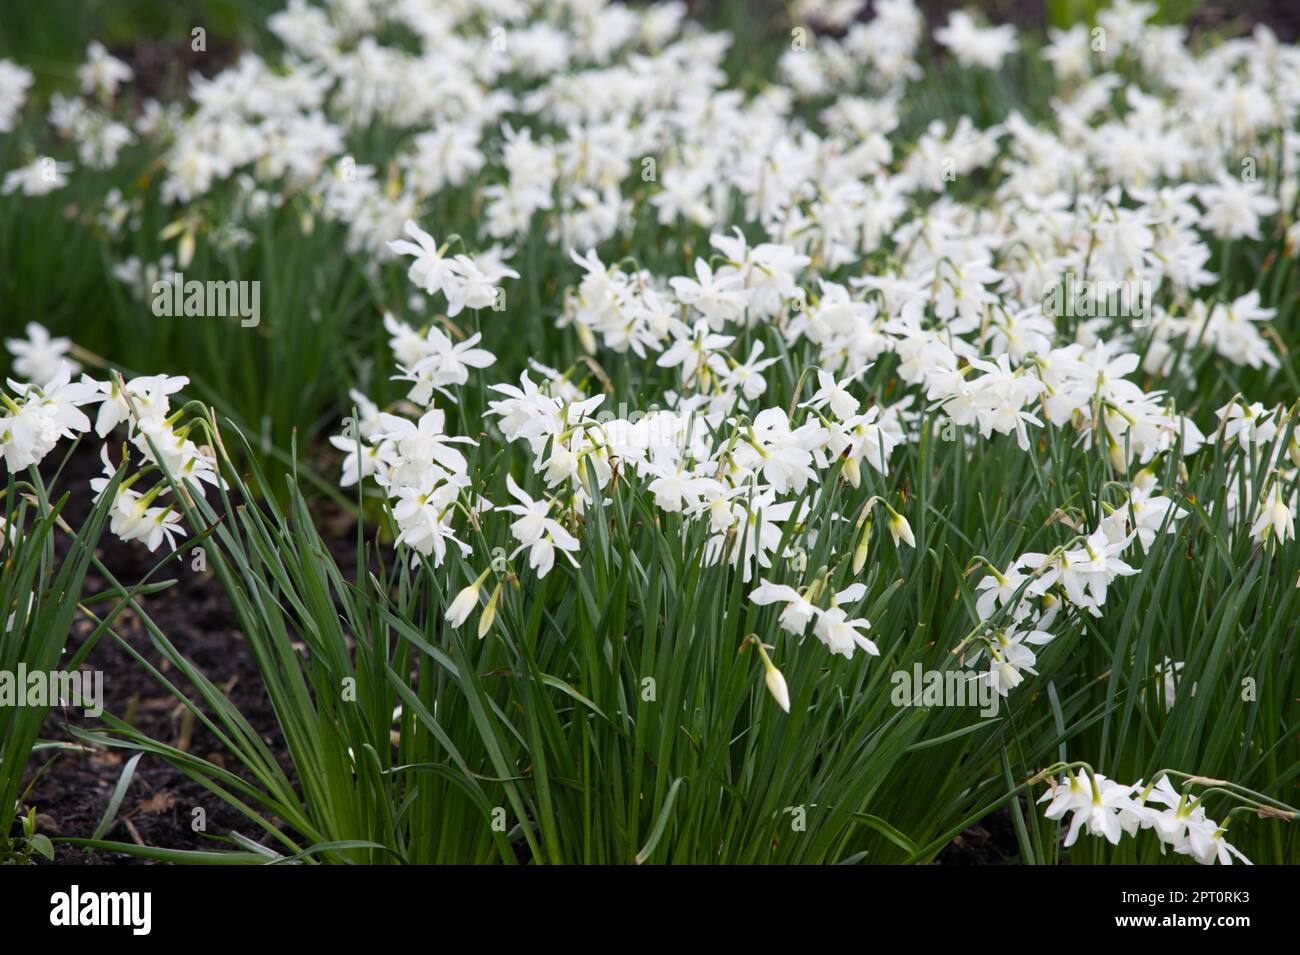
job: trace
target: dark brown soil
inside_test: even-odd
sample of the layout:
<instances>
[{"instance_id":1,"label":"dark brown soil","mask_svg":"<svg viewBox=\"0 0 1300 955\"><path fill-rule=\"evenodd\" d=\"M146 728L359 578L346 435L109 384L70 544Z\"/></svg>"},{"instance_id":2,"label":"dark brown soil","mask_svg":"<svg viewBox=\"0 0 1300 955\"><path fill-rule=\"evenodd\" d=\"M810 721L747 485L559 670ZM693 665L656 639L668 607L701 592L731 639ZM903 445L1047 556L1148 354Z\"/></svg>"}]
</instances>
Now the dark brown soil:
<instances>
[{"instance_id":1,"label":"dark brown soil","mask_svg":"<svg viewBox=\"0 0 1300 955\"><path fill-rule=\"evenodd\" d=\"M189 36L180 41L168 42L141 37L131 46L114 48L111 52L131 65L134 74L133 81L136 92L142 98L153 98L167 103L186 97L188 92L191 74L198 74L209 78L230 66L237 60L240 51L237 46L209 29L203 41L204 50L194 50L195 40Z\"/></svg>"},{"instance_id":2,"label":"dark brown soil","mask_svg":"<svg viewBox=\"0 0 1300 955\"><path fill-rule=\"evenodd\" d=\"M1019 855L1018 843L1009 812L1004 809L993 813L959 835L939 853L935 861L939 865L994 865L1015 861Z\"/></svg>"}]
</instances>

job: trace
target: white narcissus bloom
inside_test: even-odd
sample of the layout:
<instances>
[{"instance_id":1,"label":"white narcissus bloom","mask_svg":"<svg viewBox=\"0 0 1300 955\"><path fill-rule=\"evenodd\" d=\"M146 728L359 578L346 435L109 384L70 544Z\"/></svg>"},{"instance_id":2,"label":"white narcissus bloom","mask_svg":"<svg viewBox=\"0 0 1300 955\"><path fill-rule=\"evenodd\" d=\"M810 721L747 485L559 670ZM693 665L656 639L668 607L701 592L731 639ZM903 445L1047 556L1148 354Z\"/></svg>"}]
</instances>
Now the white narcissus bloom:
<instances>
[{"instance_id":1,"label":"white narcissus bloom","mask_svg":"<svg viewBox=\"0 0 1300 955\"><path fill-rule=\"evenodd\" d=\"M403 227L405 234L416 241L396 240L387 243L388 248L394 253L414 256L408 271L409 280L427 294L433 294L446 289L455 279L451 264L430 234L419 228L414 221L407 220Z\"/></svg>"},{"instance_id":2,"label":"white narcissus bloom","mask_svg":"<svg viewBox=\"0 0 1300 955\"><path fill-rule=\"evenodd\" d=\"M695 262L696 278L674 277L669 283L682 304L692 307L702 315L710 328L720 330L726 322L739 319L746 306L746 296L736 276L716 273L704 259L697 258Z\"/></svg>"},{"instance_id":3,"label":"white narcissus bloom","mask_svg":"<svg viewBox=\"0 0 1300 955\"><path fill-rule=\"evenodd\" d=\"M33 82L33 75L30 70L6 59L0 59L0 134L12 131L17 122L20 113L26 100L26 92Z\"/></svg>"},{"instance_id":4,"label":"white narcissus bloom","mask_svg":"<svg viewBox=\"0 0 1300 955\"><path fill-rule=\"evenodd\" d=\"M511 533L521 544L511 556L529 549L529 565L538 572L538 578L544 578L553 566L557 548L576 568L577 562L573 556L579 549L579 541L557 521L548 516L552 504L544 500L536 501L516 484L512 476L507 475L507 488L518 503L501 506L500 510L517 515L518 519L510 525Z\"/></svg>"},{"instance_id":5,"label":"white narcissus bloom","mask_svg":"<svg viewBox=\"0 0 1300 955\"><path fill-rule=\"evenodd\" d=\"M1246 181L1220 170L1214 183L1200 188L1198 198L1206 209L1202 225L1216 236L1223 239L1260 238L1259 219L1275 214L1279 207L1278 201L1264 192L1263 182Z\"/></svg>"},{"instance_id":6,"label":"white narcissus bloom","mask_svg":"<svg viewBox=\"0 0 1300 955\"><path fill-rule=\"evenodd\" d=\"M1222 429L1223 439L1227 442L1236 441L1242 450L1248 451L1252 443L1262 446L1271 442L1278 432L1278 423L1282 418L1281 409L1267 409L1259 402L1249 403L1235 400L1215 411Z\"/></svg>"},{"instance_id":7,"label":"white narcissus bloom","mask_svg":"<svg viewBox=\"0 0 1300 955\"><path fill-rule=\"evenodd\" d=\"M134 538L142 541L150 552L155 551L165 538L170 548L174 549L176 545L176 537L183 532L180 514L169 507L160 507L156 506L146 509L141 527ZM123 538L129 540L133 538L128 536Z\"/></svg>"},{"instance_id":8,"label":"white narcissus bloom","mask_svg":"<svg viewBox=\"0 0 1300 955\"><path fill-rule=\"evenodd\" d=\"M392 514L400 530L396 544L409 546L413 550L412 563L416 562L419 556L432 557L436 567L441 565L445 558L448 543L454 543L465 557L473 551L456 537L450 519L460 489L455 483L443 482L431 487L403 486L396 490Z\"/></svg>"},{"instance_id":9,"label":"white narcissus bloom","mask_svg":"<svg viewBox=\"0 0 1300 955\"><path fill-rule=\"evenodd\" d=\"M176 536L182 532L181 515L169 506L153 505L153 501L168 490L166 483L160 483L147 493L142 495L124 484L118 485L110 511L109 530L124 542L137 541L144 543L151 553L165 540L174 550ZM103 457L106 476L93 479L89 482L97 500L103 495L115 470L110 463L105 450Z\"/></svg>"},{"instance_id":10,"label":"white narcissus bloom","mask_svg":"<svg viewBox=\"0 0 1300 955\"><path fill-rule=\"evenodd\" d=\"M468 466L464 455L451 445L459 443L475 444L469 437L449 435L445 432L445 413L437 408L426 411L416 423L399 416L381 412L379 416L380 439L393 441L397 458L390 479L397 484L419 484L430 477L451 474L464 474Z\"/></svg>"},{"instance_id":11,"label":"white narcissus bloom","mask_svg":"<svg viewBox=\"0 0 1300 955\"><path fill-rule=\"evenodd\" d=\"M1004 697L1023 681L1025 672L1035 674L1036 655L1027 645L1041 645L1051 641L1053 635L1043 630L1019 632L1010 627L991 634L989 649L989 666L984 678L993 691ZM972 661L980 659L978 653L972 656Z\"/></svg>"},{"instance_id":12,"label":"white narcissus bloom","mask_svg":"<svg viewBox=\"0 0 1300 955\"><path fill-rule=\"evenodd\" d=\"M1144 486L1137 481L1131 489L1128 500L1114 509L1100 524L1108 541L1113 544L1130 540L1136 535L1140 548L1144 553L1151 548L1160 529L1164 526L1166 533L1173 534L1177 529L1177 522L1187 516L1187 511L1175 504L1170 498L1154 493L1154 481Z\"/></svg>"},{"instance_id":13,"label":"white narcissus bloom","mask_svg":"<svg viewBox=\"0 0 1300 955\"><path fill-rule=\"evenodd\" d=\"M67 173L74 168L72 163L57 161L49 157L40 157L26 166L13 169L6 174L0 189L0 194L7 195L20 191L25 195L31 197L39 197L68 185Z\"/></svg>"},{"instance_id":14,"label":"white narcissus bloom","mask_svg":"<svg viewBox=\"0 0 1300 955\"><path fill-rule=\"evenodd\" d=\"M771 555L782 542L784 525L795 512L795 501L776 502L776 494L772 488L763 488L753 493L728 499L724 497L705 502L701 510L710 516L710 528L716 534L706 542L703 559L706 566L719 562L725 557L729 563L742 568L742 579L747 583L752 579L755 567L762 569L772 566ZM801 510L806 513L809 505L805 501Z\"/></svg>"},{"instance_id":15,"label":"white narcissus bloom","mask_svg":"<svg viewBox=\"0 0 1300 955\"><path fill-rule=\"evenodd\" d=\"M476 347L482 336L478 332L459 344L453 344L447 336L435 327L431 327L423 338L425 354L404 368L406 373L399 377L416 383L408 394L408 399L420 405L428 405L434 389L445 392L446 387L463 385L468 381L470 368L487 368L497 360L492 353Z\"/></svg>"},{"instance_id":16,"label":"white narcissus bloom","mask_svg":"<svg viewBox=\"0 0 1300 955\"><path fill-rule=\"evenodd\" d=\"M499 307L500 291L500 279L507 277L518 278L518 272L500 265L491 272L483 270L471 257L462 254L454 257L447 266L452 276L442 287L448 301L448 317L454 317L465 308L478 309Z\"/></svg>"},{"instance_id":17,"label":"white narcissus bloom","mask_svg":"<svg viewBox=\"0 0 1300 955\"><path fill-rule=\"evenodd\" d=\"M858 400L848 393L847 387L855 379L851 377L839 382L827 372L819 370L817 374L819 388L809 400L800 404L800 407L809 407L815 409L820 409L829 405L831 411L841 420L847 420L857 413L859 406Z\"/></svg>"},{"instance_id":18,"label":"white narcissus bloom","mask_svg":"<svg viewBox=\"0 0 1300 955\"><path fill-rule=\"evenodd\" d=\"M1212 865L1216 862L1225 865L1233 864L1234 857L1248 865L1252 864L1248 858L1223 838L1226 828L1208 817L1200 800L1190 794L1184 795L1175 790L1168 776L1162 776L1146 796L1147 800L1164 806L1163 810L1150 810L1142 825L1152 827L1163 844L1172 847L1175 853L1192 856L1199 864Z\"/></svg>"},{"instance_id":19,"label":"white narcissus bloom","mask_svg":"<svg viewBox=\"0 0 1300 955\"><path fill-rule=\"evenodd\" d=\"M833 653L840 654L851 660L855 649L860 648L870 656L879 656L879 651L875 643L863 635L862 631L870 629L870 622L864 618L849 619L845 609L838 607L832 607L828 609L817 609L814 633Z\"/></svg>"},{"instance_id":20,"label":"white narcissus bloom","mask_svg":"<svg viewBox=\"0 0 1300 955\"><path fill-rule=\"evenodd\" d=\"M1154 667L1154 675L1162 680L1164 704L1166 712L1172 709L1176 701L1176 696L1182 677L1182 672L1185 667L1184 661L1175 661L1166 656L1162 662ZM1191 688L1190 695L1195 696L1198 684L1193 683Z\"/></svg>"},{"instance_id":21,"label":"white narcissus bloom","mask_svg":"<svg viewBox=\"0 0 1300 955\"><path fill-rule=\"evenodd\" d=\"M1251 529L1251 536L1260 543L1267 541L1271 536L1275 536L1279 545L1295 538L1294 520L1290 503L1282 499L1281 486L1281 477L1275 477L1267 497L1260 502L1257 517Z\"/></svg>"},{"instance_id":22,"label":"white narcissus bloom","mask_svg":"<svg viewBox=\"0 0 1300 955\"><path fill-rule=\"evenodd\" d=\"M698 377L700 370L707 365L713 355L730 345L734 337L710 332L707 322L698 321L692 330L683 326L674 344L664 351L655 362L660 367L682 367L683 382L687 383ZM720 371L725 374L725 363Z\"/></svg>"},{"instance_id":23,"label":"white narcissus bloom","mask_svg":"<svg viewBox=\"0 0 1300 955\"><path fill-rule=\"evenodd\" d=\"M22 401L21 405L0 390L0 456L12 473L40 463L62 438L72 437L90 430L90 420L78 407L96 401L98 397L97 389L92 385L70 382L71 368L65 361L51 380L41 386L10 381L9 385Z\"/></svg>"},{"instance_id":24,"label":"white narcissus bloom","mask_svg":"<svg viewBox=\"0 0 1300 955\"><path fill-rule=\"evenodd\" d=\"M735 453L737 461L743 466L757 469L778 493L801 493L816 473L811 466L814 459L811 448L818 446L821 430L814 423L792 430L784 409L768 407L754 418L746 444L738 446Z\"/></svg>"},{"instance_id":25,"label":"white narcissus bloom","mask_svg":"<svg viewBox=\"0 0 1300 955\"><path fill-rule=\"evenodd\" d=\"M446 610L446 620L452 627L459 628L478 605L479 592L477 586L469 586L460 591Z\"/></svg>"},{"instance_id":26,"label":"white narcissus bloom","mask_svg":"<svg viewBox=\"0 0 1300 955\"><path fill-rule=\"evenodd\" d=\"M506 383L499 383L491 386L492 390L507 396L505 400L496 400L488 402L488 413L499 417L498 425L508 441L527 440L536 448L544 444L547 436L552 432L560 402L542 391L525 370L520 376L522 388Z\"/></svg>"},{"instance_id":27,"label":"white narcissus bloom","mask_svg":"<svg viewBox=\"0 0 1300 955\"><path fill-rule=\"evenodd\" d=\"M792 586L773 584L760 577L760 586L750 593L750 601L762 607L779 601L786 604L778 618L779 624L783 630L796 635L802 635L806 629L808 622L812 620L817 610L816 606L807 600L805 596Z\"/></svg>"},{"instance_id":28,"label":"white narcissus bloom","mask_svg":"<svg viewBox=\"0 0 1300 955\"><path fill-rule=\"evenodd\" d=\"M1071 813L1071 823L1063 844L1067 848L1073 845L1085 825L1090 835L1103 837L1112 844L1118 844L1124 832L1135 833L1143 821L1150 819L1153 814L1133 798L1137 785L1125 786L1115 783L1099 773L1089 774L1080 769L1075 776L1064 779L1041 797L1038 802L1052 800L1043 814L1050 819L1058 820Z\"/></svg>"},{"instance_id":29,"label":"white narcissus bloom","mask_svg":"<svg viewBox=\"0 0 1300 955\"><path fill-rule=\"evenodd\" d=\"M83 375L83 382L94 386L104 396L96 418L95 431L99 437L104 438L120 423L127 422L133 434L138 422L160 423L167 417L170 404L169 396L189 385L189 378L182 376L154 375L137 377L125 382L125 388L119 388L117 380L97 381Z\"/></svg>"},{"instance_id":30,"label":"white narcissus bloom","mask_svg":"<svg viewBox=\"0 0 1300 955\"><path fill-rule=\"evenodd\" d=\"M752 348L747 362L735 364L723 379L726 386L731 389L738 389L747 401L754 401L766 392L767 383L762 373L765 369L778 362L779 358L761 358L765 347L761 341L756 341Z\"/></svg>"},{"instance_id":31,"label":"white narcissus bloom","mask_svg":"<svg viewBox=\"0 0 1300 955\"><path fill-rule=\"evenodd\" d=\"M883 426L880 407L874 405L864 413L850 417L841 422L830 422L826 429L826 443L824 451L833 457L844 457L846 477L854 487L860 486L861 477L860 462L864 460L883 476L889 474L888 459L900 440ZM822 449L818 447L817 452L820 460Z\"/></svg>"},{"instance_id":32,"label":"white narcissus bloom","mask_svg":"<svg viewBox=\"0 0 1300 955\"><path fill-rule=\"evenodd\" d=\"M1277 314L1275 309L1262 307L1259 290L1253 290L1230 303L1218 302L1210 311L1202 333L1204 340L1220 354L1234 363L1254 368L1279 368L1280 362L1271 344L1258 328Z\"/></svg>"},{"instance_id":33,"label":"white narcissus bloom","mask_svg":"<svg viewBox=\"0 0 1300 955\"><path fill-rule=\"evenodd\" d=\"M724 500L728 489L715 479L684 470L679 466L647 462L642 468L643 473L655 477L646 487L654 496L656 506L667 513L680 513L684 507L697 507L707 494L718 500Z\"/></svg>"},{"instance_id":34,"label":"white narcissus bloom","mask_svg":"<svg viewBox=\"0 0 1300 955\"><path fill-rule=\"evenodd\" d=\"M545 468L545 477L548 489L569 480L578 477L581 464L580 458L568 447L556 441L553 445L553 449L549 458L542 462Z\"/></svg>"},{"instance_id":35,"label":"white narcissus bloom","mask_svg":"<svg viewBox=\"0 0 1300 955\"><path fill-rule=\"evenodd\" d=\"M1067 775L1061 781L1052 780L1049 790L1039 798L1038 803L1050 802L1044 812L1045 817L1052 820L1062 820L1068 812L1078 816L1091 806L1093 797L1091 783L1085 772L1081 768L1073 776ZM1072 844L1077 835L1077 831L1072 830L1073 835L1066 844Z\"/></svg>"},{"instance_id":36,"label":"white narcissus bloom","mask_svg":"<svg viewBox=\"0 0 1300 955\"><path fill-rule=\"evenodd\" d=\"M111 55L103 45L97 41L92 41L87 50L87 59L78 69L78 76L83 94L95 93L106 99L111 99L115 96L120 85L132 78L133 72L127 64Z\"/></svg>"},{"instance_id":37,"label":"white narcissus bloom","mask_svg":"<svg viewBox=\"0 0 1300 955\"><path fill-rule=\"evenodd\" d=\"M52 338L43 326L35 322L29 322L26 326L27 339L6 339L4 345L14 357L11 370L18 377L38 386L48 383L59 371L62 364L67 364L72 374L78 373L81 366L76 362L66 357L71 345L70 339L63 337Z\"/></svg>"},{"instance_id":38,"label":"white narcissus bloom","mask_svg":"<svg viewBox=\"0 0 1300 955\"><path fill-rule=\"evenodd\" d=\"M1100 528L1086 538L1083 547L1066 552L1059 579L1075 606L1100 608L1105 602L1108 584L1117 576L1130 576L1138 572L1119 557L1131 543L1131 536L1113 543L1108 540L1104 529Z\"/></svg>"},{"instance_id":39,"label":"white narcissus bloom","mask_svg":"<svg viewBox=\"0 0 1300 955\"><path fill-rule=\"evenodd\" d=\"M1202 814L1194 814L1188 821L1187 840L1174 848L1174 852L1192 856L1201 865L1213 865L1216 861L1221 865L1232 865L1234 856L1248 866L1252 864L1246 856L1223 838L1226 832L1226 827L1222 827L1216 822L1207 818Z\"/></svg>"},{"instance_id":40,"label":"white narcissus bloom","mask_svg":"<svg viewBox=\"0 0 1300 955\"><path fill-rule=\"evenodd\" d=\"M1146 796L1146 801L1164 805L1165 809L1152 812L1147 823L1156 833L1162 842L1176 848L1186 843L1188 825L1194 812L1205 813L1191 797L1185 798L1175 790L1168 776L1162 776Z\"/></svg>"},{"instance_id":41,"label":"white narcissus bloom","mask_svg":"<svg viewBox=\"0 0 1300 955\"><path fill-rule=\"evenodd\" d=\"M990 619L999 607L1008 604L1029 578L1013 565L1003 573L992 567L988 568L989 573L975 584L975 591L982 591L976 601L976 611L982 621ZM1021 607L1028 609L1027 602L1022 600L1017 610Z\"/></svg>"},{"instance_id":42,"label":"white narcissus bloom","mask_svg":"<svg viewBox=\"0 0 1300 955\"><path fill-rule=\"evenodd\" d=\"M185 482L194 493L203 494L203 483L220 488L224 485L218 473L216 460L212 453L196 445L186 434L187 427L177 431L167 420L145 418L140 420L131 442L147 461L159 465L176 480Z\"/></svg>"},{"instance_id":43,"label":"white narcissus bloom","mask_svg":"<svg viewBox=\"0 0 1300 955\"><path fill-rule=\"evenodd\" d=\"M360 479L388 471L397 460L396 451L392 443L387 441L376 444L368 443L346 435L334 435L328 439L331 445L346 453L341 467L340 486L345 488L355 485Z\"/></svg>"},{"instance_id":44,"label":"white narcissus bloom","mask_svg":"<svg viewBox=\"0 0 1300 955\"><path fill-rule=\"evenodd\" d=\"M1027 374L1019 374L1011 369L1009 356L1003 353L992 363L976 360L971 361L971 366L985 374L968 381L970 408L974 414L984 437L995 431L1000 434L1016 433L1020 448L1027 451L1029 444L1026 422L1041 427L1041 422L1031 413L1023 409L1046 388L1041 381Z\"/></svg>"},{"instance_id":45,"label":"white narcissus bloom","mask_svg":"<svg viewBox=\"0 0 1300 955\"><path fill-rule=\"evenodd\" d=\"M384 329L389 333L389 347L398 366L404 369L410 369L431 353L430 343L426 334L422 334L405 322L398 319L390 312L385 312L383 318Z\"/></svg>"},{"instance_id":46,"label":"white narcissus bloom","mask_svg":"<svg viewBox=\"0 0 1300 955\"><path fill-rule=\"evenodd\" d=\"M1068 80L1086 77L1093 71L1093 55L1091 48L1091 38L1087 26L1083 24L1076 24L1067 30L1049 28L1048 33L1051 41L1044 49L1042 55L1044 59L1050 62L1058 79Z\"/></svg>"},{"instance_id":47,"label":"white narcissus bloom","mask_svg":"<svg viewBox=\"0 0 1300 955\"><path fill-rule=\"evenodd\" d=\"M952 51L962 65L996 70L1000 68L1005 57L1016 50L1015 28L1009 25L994 27L980 27L969 13L958 10L951 14L947 25L934 31L935 40Z\"/></svg>"}]
</instances>

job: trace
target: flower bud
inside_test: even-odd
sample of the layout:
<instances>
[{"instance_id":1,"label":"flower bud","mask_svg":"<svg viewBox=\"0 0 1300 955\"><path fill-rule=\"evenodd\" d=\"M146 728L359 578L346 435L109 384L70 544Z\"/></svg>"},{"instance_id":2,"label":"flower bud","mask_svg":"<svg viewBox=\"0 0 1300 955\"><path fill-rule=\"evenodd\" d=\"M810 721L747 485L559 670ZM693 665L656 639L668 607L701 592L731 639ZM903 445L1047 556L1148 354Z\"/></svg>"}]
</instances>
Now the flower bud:
<instances>
[{"instance_id":1,"label":"flower bud","mask_svg":"<svg viewBox=\"0 0 1300 955\"><path fill-rule=\"evenodd\" d=\"M790 713L790 702L787 684L781 672L769 661L765 661L766 665L765 683L770 693L784 712Z\"/></svg>"},{"instance_id":2,"label":"flower bud","mask_svg":"<svg viewBox=\"0 0 1300 955\"><path fill-rule=\"evenodd\" d=\"M446 610L446 620L454 627L459 628L478 604L480 585L476 582L467 586L460 591Z\"/></svg>"},{"instance_id":3,"label":"flower bud","mask_svg":"<svg viewBox=\"0 0 1300 955\"><path fill-rule=\"evenodd\" d=\"M491 595L478 624L478 635L480 639L484 638L493 624L502 589L502 585L498 582Z\"/></svg>"},{"instance_id":4,"label":"flower bud","mask_svg":"<svg viewBox=\"0 0 1300 955\"><path fill-rule=\"evenodd\" d=\"M783 675L775 666L770 659L762 642L752 634L747 641L752 641L756 646L765 670L765 683L768 690L782 710L786 713L790 713L790 701L788 687Z\"/></svg>"},{"instance_id":5,"label":"flower bud","mask_svg":"<svg viewBox=\"0 0 1300 955\"><path fill-rule=\"evenodd\" d=\"M915 549L916 545L913 533L907 520L900 514L891 510L888 525L888 529L896 546L902 541Z\"/></svg>"},{"instance_id":6,"label":"flower bud","mask_svg":"<svg viewBox=\"0 0 1300 955\"><path fill-rule=\"evenodd\" d=\"M866 561L872 526L872 519L868 517L863 523L858 541L853 553L852 562L852 571L854 575L860 574Z\"/></svg>"},{"instance_id":7,"label":"flower bud","mask_svg":"<svg viewBox=\"0 0 1300 955\"><path fill-rule=\"evenodd\" d=\"M471 584L462 589L453 600L446 612L446 619L454 627L459 628L477 606L481 586L492 569L488 568Z\"/></svg>"},{"instance_id":8,"label":"flower bud","mask_svg":"<svg viewBox=\"0 0 1300 955\"><path fill-rule=\"evenodd\" d=\"M851 486L856 489L860 487L861 479L861 474L860 465L858 459L854 457L849 457L844 460L844 464L842 470L842 474Z\"/></svg>"}]
</instances>

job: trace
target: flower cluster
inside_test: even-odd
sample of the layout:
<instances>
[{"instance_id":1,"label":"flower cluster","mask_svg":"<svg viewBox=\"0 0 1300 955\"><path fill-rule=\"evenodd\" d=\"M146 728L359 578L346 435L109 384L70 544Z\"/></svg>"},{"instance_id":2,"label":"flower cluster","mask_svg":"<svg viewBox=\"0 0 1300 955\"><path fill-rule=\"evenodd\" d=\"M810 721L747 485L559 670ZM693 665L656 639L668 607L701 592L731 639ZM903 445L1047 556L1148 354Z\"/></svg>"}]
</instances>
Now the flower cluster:
<instances>
[{"instance_id":1,"label":"flower cluster","mask_svg":"<svg viewBox=\"0 0 1300 955\"><path fill-rule=\"evenodd\" d=\"M1070 822L1063 845L1071 847L1083 831L1117 845L1124 834L1135 836L1142 830L1154 831L1163 851L1189 856L1202 865L1233 864L1234 857L1249 866L1250 860L1226 840L1227 823L1220 824L1206 814L1205 797L1215 792L1232 797L1240 804L1232 811L1252 811L1287 819L1293 814L1268 802L1262 797L1223 781L1161 771L1148 783L1121 784L1085 766L1050 782L1050 787L1037 802L1048 804L1044 810L1045 818L1062 821L1069 814ZM1185 781L1181 792L1171 781L1176 775Z\"/></svg>"},{"instance_id":2,"label":"flower cluster","mask_svg":"<svg viewBox=\"0 0 1300 955\"><path fill-rule=\"evenodd\" d=\"M193 423L184 421L184 411L172 411L170 398L190 383L188 377L156 375L124 379L115 374L104 381L84 373L78 381L71 380L78 365L64 357L71 345L67 339L52 338L37 322L28 324L28 340L16 339L5 342L15 359L14 370L31 378L28 382L8 381L10 394L0 389L0 457L12 474L37 466L65 439L76 439L92 430L103 440L121 425L141 468L117 484L110 514L110 531L125 541L137 540L154 552L165 539L174 549L177 534L182 532L180 511L166 500L174 483L185 493L204 495L204 486L223 487L214 453L190 439ZM125 446L121 463L113 464L106 444L100 449L105 475L89 481L97 498L106 491L120 466L131 462ZM142 493L133 487L153 469L163 474L150 490ZM98 405L94 425L82 407Z\"/></svg>"}]
</instances>

